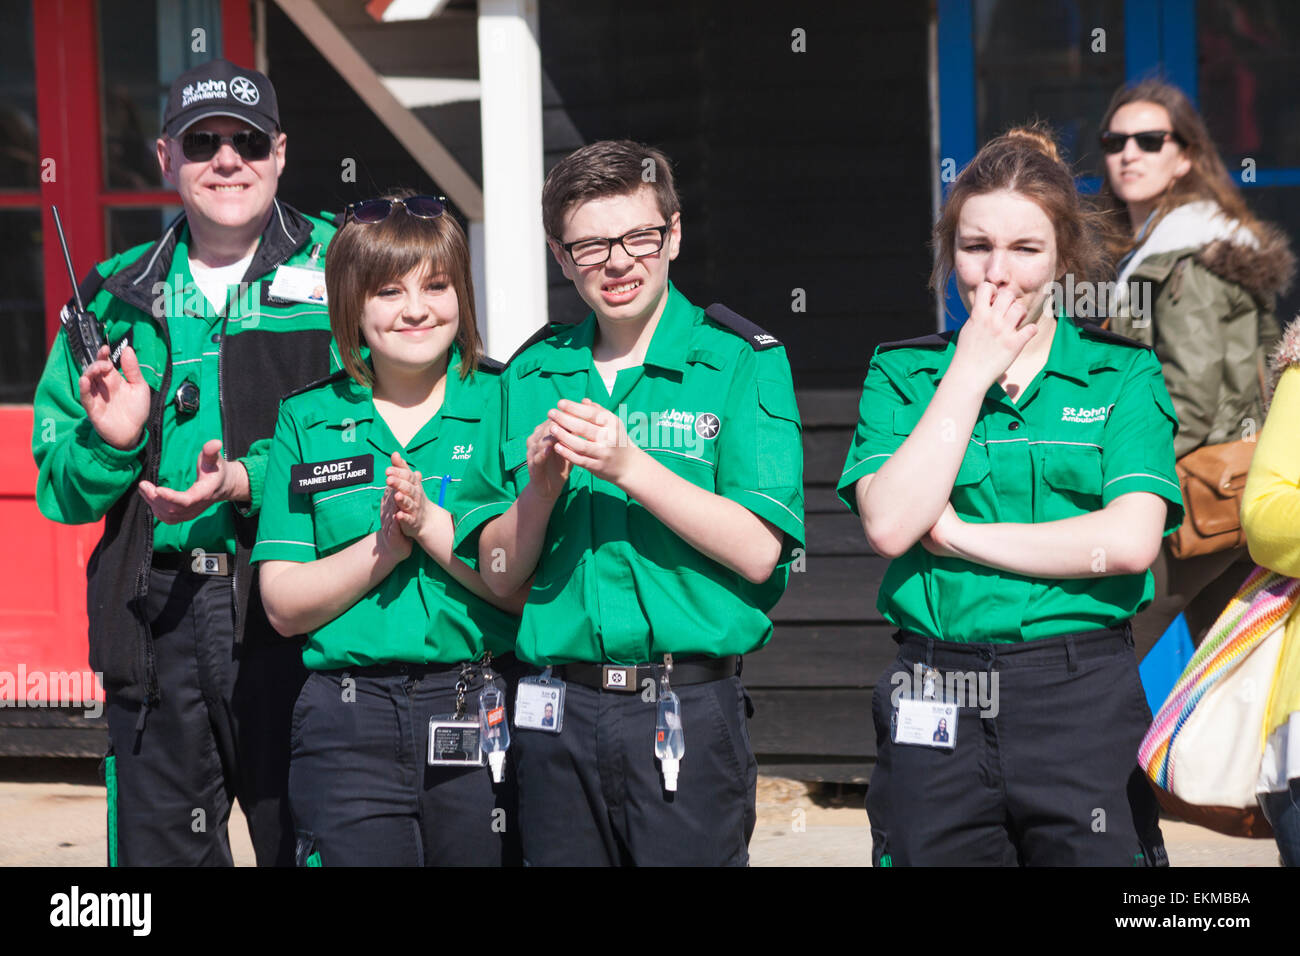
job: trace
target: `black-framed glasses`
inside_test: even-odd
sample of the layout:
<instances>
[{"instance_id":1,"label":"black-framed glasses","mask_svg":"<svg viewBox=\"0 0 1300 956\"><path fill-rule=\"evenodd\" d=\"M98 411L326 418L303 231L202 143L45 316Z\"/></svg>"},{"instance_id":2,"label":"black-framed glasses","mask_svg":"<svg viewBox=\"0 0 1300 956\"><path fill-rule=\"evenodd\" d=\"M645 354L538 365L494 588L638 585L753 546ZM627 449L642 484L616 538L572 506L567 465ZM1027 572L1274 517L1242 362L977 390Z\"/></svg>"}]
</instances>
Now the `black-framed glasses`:
<instances>
[{"instance_id":1,"label":"black-framed glasses","mask_svg":"<svg viewBox=\"0 0 1300 956\"><path fill-rule=\"evenodd\" d=\"M1099 137L1101 149L1105 154L1117 154L1124 149L1129 138L1134 138L1142 151L1150 153L1160 153L1166 140L1171 138L1181 145L1185 145L1181 137L1172 131L1157 130L1125 134L1113 131L1103 131Z\"/></svg>"},{"instance_id":2,"label":"black-framed glasses","mask_svg":"<svg viewBox=\"0 0 1300 956\"><path fill-rule=\"evenodd\" d=\"M618 237L581 239L570 243L558 243L566 251L575 265L586 266L602 264L608 260L614 243L619 243L627 255L634 259L656 254L661 250L671 225L640 228Z\"/></svg>"},{"instance_id":3,"label":"black-framed glasses","mask_svg":"<svg viewBox=\"0 0 1300 956\"><path fill-rule=\"evenodd\" d=\"M186 160L193 162L206 162L211 160L225 143L229 143L243 160L248 161L264 160L270 155L272 144L271 136L261 130L249 129L239 131L230 135L224 135L211 131L193 131L184 133L180 140L182 152Z\"/></svg>"},{"instance_id":4,"label":"black-framed glasses","mask_svg":"<svg viewBox=\"0 0 1300 956\"><path fill-rule=\"evenodd\" d=\"M397 199L380 198L364 200L352 203L345 207L344 223L350 217L362 224L373 224L381 222L388 218L396 208L403 208L407 214L421 219L436 219L445 212L445 197L436 197L425 195L418 195Z\"/></svg>"}]
</instances>

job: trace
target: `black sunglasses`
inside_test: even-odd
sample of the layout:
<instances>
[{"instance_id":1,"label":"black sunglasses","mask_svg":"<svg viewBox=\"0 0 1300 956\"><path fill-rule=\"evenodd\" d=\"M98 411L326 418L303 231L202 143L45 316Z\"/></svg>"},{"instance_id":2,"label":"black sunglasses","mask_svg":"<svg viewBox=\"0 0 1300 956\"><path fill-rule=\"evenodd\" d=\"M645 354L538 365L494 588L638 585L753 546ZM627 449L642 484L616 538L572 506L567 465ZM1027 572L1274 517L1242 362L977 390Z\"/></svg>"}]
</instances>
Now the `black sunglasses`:
<instances>
[{"instance_id":1,"label":"black sunglasses","mask_svg":"<svg viewBox=\"0 0 1300 956\"><path fill-rule=\"evenodd\" d=\"M231 135L223 135L210 131L195 131L183 133L180 141L182 152L187 160L193 162L206 162L211 160L225 143L229 143L243 160L248 161L264 160L270 155L272 144L271 136L259 130L242 130Z\"/></svg>"},{"instance_id":2,"label":"black sunglasses","mask_svg":"<svg viewBox=\"0 0 1300 956\"><path fill-rule=\"evenodd\" d=\"M362 224L374 224L386 220L398 206L404 209L408 215L423 219L436 219L445 212L445 198L425 195L418 195L399 199L378 198L354 202L345 207L344 223L350 217Z\"/></svg>"},{"instance_id":3,"label":"black sunglasses","mask_svg":"<svg viewBox=\"0 0 1300 956\"><path fill-rule=\"evenodd\" d=\"M1127 134L1111 131L1104 131L1099 136L1100 144L1102 151L1107 154L1115 154L1120 152L1124 149L1129 138L1134 138L1142 151L1150 153L1157 153L1161 151L1166 140L1170 138L1181 145L1185 145L1183 140L1178 134L1168 131L1149 131Z\"/></svg>"}]
</instances>

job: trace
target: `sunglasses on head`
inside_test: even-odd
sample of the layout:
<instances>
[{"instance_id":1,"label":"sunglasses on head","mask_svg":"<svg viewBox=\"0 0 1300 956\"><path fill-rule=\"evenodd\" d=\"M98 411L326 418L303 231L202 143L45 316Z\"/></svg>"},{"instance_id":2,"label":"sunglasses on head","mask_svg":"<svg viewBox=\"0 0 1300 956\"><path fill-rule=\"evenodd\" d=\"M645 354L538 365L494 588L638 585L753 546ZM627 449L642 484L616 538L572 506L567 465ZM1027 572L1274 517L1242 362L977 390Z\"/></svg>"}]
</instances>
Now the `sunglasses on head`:
<instances>
[{"instance_id":1,"label":"sunglasses on head","mask_svg":"<svg viewBox=\"0 0 1300 956\"><path fill-rule=\"evenodd\" d=\"M244 161L264 160L270 155L272 144L271 136L259 130L250 129L239 131L228 136L209 131L193 131L184 133L180 140L182 152L187 161L202 162L210 161L225 143L229 143Z\"/></svg>"},{"instance_id":2,"label":"sunglasses on head","mask_svg":"<svg viewBox=\"0 0 1300 956\"><path fill-rule=\"evenodd\" d=\"M1111 131L1103 131L1099 138L1102 151L1107 154L1117 154L1124 149L1129 138L1134 138L1142 151L1152 153L1160 152L1166 140L1171 138L1180 145L1184 145L1183 140L1177 134L1170 131L1147 131L1127 134Z\"/></svg>"},{"instance_id":3,"label":"sunglasses on head","mask_svg":"<svg viewBox=\"0 0 1300 956\"><path fill-rule=\"evenodd\" d=\"M345 207L345 223L349 217L362 224L373 224L381 222L388 218L396 208L403 208L408 215L423 219L436 219L444 213L445 207L443 198L424 195L418 195L399 199L378 198L354 202Z\"/></svg>"}]
</instances>

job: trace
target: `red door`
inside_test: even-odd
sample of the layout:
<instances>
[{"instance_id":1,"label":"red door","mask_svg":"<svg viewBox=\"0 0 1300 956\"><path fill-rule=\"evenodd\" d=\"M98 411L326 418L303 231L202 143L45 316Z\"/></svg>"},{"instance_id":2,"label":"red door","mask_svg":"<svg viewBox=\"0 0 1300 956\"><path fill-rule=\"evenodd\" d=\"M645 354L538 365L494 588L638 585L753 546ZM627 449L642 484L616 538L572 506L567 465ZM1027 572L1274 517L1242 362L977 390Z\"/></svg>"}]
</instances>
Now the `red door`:
<instances>
[{"instance_id":1,"label":"red door","mask_svg":"<svg viewBox=\"0 0 1300 956\"><path fill-rule=\"evenodd\" d=\"M0 319L8 341L0 353L0 527L6 542L0 549L0 704L22 701L76 704L103 696L87 674L85 566L103 525L63 526L43 518L35 505L36 470L32 456L34 390L57 327L57 309L71 293L49 206L59 205L78 279L107 254L156 237L177 206L175 193L159 178L152 154L168 83L184 69L222 53L237 63L254 66L248 0L198 0L182 5L162 0L0 0L0 189Z\"/></svg>"}]
</instances>

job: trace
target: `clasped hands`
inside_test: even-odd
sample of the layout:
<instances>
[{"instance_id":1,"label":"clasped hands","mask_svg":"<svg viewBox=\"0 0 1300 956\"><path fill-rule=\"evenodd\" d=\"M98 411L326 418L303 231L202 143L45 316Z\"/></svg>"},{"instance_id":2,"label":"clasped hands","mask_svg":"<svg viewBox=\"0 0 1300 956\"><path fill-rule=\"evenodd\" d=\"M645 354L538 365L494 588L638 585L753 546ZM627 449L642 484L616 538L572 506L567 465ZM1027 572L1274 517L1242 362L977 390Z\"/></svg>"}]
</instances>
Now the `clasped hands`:
<instances>
[{"instance_id":1,"label":"clasped hands","mask_svg":"<svg viewBox=\"0 0 1300 956\"><path fill-rule=\"evenodd\" d=\"M422 473L412 468L397 451L392 453L390 466L386 470L386 488L381 504L381 528L379 534L380 545L401 561L411 553L413 542L418 541L425 550L441 564L446 565L452 558L453 525L450 513L427 497L424 491Z\"/></svg>"},{"instance_id":2,"label":"clasped hands","mask_svg":"<svg viewBox=\"0 0 1300 956\"><path fill-rule=\"evenodd\" d=\"M581 466L597 477L619 486L623 485L644 452L628 438L624 424L618 416L585 397L581 403L561 399L527 439L527 463L530 485L536 493L549 500L558 498L574 466Z\"/></svg>"}]
</instances>

